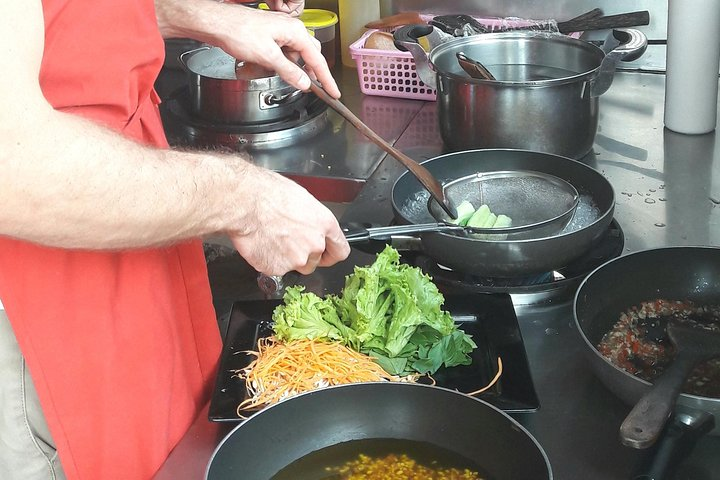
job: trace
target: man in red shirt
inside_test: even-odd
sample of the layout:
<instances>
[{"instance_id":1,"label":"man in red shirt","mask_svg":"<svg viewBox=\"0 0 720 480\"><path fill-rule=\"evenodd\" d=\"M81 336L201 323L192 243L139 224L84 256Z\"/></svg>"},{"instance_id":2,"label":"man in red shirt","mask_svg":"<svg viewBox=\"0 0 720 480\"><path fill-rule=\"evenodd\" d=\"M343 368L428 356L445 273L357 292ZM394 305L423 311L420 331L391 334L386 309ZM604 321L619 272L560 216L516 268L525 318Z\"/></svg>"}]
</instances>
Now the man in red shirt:
<instances>
[{"instance_id":1,"label":"man in red shirt","mask_svg":"<svg viewBox=\"0 0 720 480\"><path fill-rule=\"evenodd\" d=\"M164 136L153 85L164 59L163 37L189 37L219 46L233 56L274 69L287 82L306 91L310 78L292 61L302 56L307 68L335 98L340 96L317 43L294 16L302 10L303 0L271 0L269 12L208 0L32 0L0 3L0 40L6 73L0 80L0 299L5 310L0 319L0 479L151 479L208 399L221 346L213 310L201 242L202 236L225 233L248 263L262 273L280 275L293 269L306 274L345 259L350 250L333 214L300 186L273 172L255 166L247 156L170 150ZM32 408L35 387L48 429Z\"/></svg>"}]
</instances>

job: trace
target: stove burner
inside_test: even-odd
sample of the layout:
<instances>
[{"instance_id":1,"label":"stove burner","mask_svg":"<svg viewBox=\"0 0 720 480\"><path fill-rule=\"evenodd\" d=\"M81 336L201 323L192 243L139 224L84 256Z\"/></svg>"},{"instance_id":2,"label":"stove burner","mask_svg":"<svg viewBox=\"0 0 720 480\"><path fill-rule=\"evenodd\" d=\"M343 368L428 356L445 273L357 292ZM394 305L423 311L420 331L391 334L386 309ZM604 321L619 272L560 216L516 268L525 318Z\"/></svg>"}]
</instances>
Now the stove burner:
<instances>
[{"instance_id":1,"label":"stove burner","mask_svg":"<svg viewBox=\"0 0 720 480\"><path fill-rule=\"evenodd\" d=\"M211 147L223 146L236 150L248 148L274 148L283 147L313 136L323 129L327 124L326 105L323 101L312 95L307 102L303 102L288 116L282 119L259 123L229 123L215 122L201 118L193 113L190 104L190 93L188 87L182 87L169 96L161 105L162 116L170 120L166 124L174 125L176 130L167 132L172 144Z\"/></svg>"},{"instance_id":2,"label":"stove burner","mask_svg":"<svg viewBox=\"0 0 720 480\"><path fill-rule=\"evenodd\" d=\"M454 271L438 264L429 257L421 252L402 252L403 261L421 268L425 272L430 275L441 290L445 293L471 292L524 294L532 294L554 292L561 294L574 293L580 283L588 273L607 261L620 255L624 247L624 234L618 223L614 219L605 233L596 243L591 250L581 257L564 267L555 271L525 277L505 278L483 277Z\"/></svg>"}]
</instances>

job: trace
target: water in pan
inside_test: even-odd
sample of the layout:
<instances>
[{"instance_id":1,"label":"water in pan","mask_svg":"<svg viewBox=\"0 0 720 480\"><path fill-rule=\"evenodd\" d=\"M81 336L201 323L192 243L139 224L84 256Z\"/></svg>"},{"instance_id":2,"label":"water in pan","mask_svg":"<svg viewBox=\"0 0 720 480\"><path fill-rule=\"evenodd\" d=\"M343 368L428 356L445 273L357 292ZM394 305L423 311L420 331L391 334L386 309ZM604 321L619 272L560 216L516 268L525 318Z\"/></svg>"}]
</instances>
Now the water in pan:
<instances>
[{"instance_id":1,"label":"water in pan","mask_svg":"<svg viewBox=\"0 0 720 480\"><path fill-rule=\"evenodd\" d=\"M561 234L569 233L585 227L593 223L599 218L601 214L600 210L594 202L591 196L586 194L580 193L579 203L572 220L565 228ZM429 212L428 205L429 193L425 190L421 190L412 197L408 199L400 206L400 210L405 217L413 223L431 223L436 221ZM499 209L496 213L503 213Z\"/></svg>"}]
</instances>

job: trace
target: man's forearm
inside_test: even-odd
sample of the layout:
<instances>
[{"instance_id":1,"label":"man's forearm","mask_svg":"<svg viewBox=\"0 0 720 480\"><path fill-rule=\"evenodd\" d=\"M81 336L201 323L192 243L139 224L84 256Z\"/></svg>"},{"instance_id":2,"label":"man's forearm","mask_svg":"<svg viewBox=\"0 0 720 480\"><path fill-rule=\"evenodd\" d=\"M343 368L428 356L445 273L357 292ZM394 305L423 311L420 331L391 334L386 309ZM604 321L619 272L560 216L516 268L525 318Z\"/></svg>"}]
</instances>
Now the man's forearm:
<instances>
[{"instance_id":1,"label":"man's forearm","mask_svg":"<svg viewBox=\"0 0 720 480\"><path fill-rule=\"evenodd\" d=\"M218 43L213 41L218 32L217 24L222 21L223 11L228 7L234 8L234 6L221 4L218 0L155 0L156 15L161 34L165 38L175 38L182 37L193 38L200 41L206 41L210 43Z\"/></svg>"},{"instance_id":2,"label":"man's forearm","mask_svg":"<svg viewBox=\"0 0 720 480\"><path fill-rule=\"evenodd\" d=\"M92 122L46 108L42 115L33 115L32 129L17 125L12 134L14 141L5 145L0 154L0 163L3 167L0 179L0 233L48 245L75 248L110 249L163 244L228 229L228 218L242 219L252 205L231 205L225 192L237 190L238 184L254 189L254 179L268 174L238 157L168 151L142 146Z\"/></svg>"}]
</instances>

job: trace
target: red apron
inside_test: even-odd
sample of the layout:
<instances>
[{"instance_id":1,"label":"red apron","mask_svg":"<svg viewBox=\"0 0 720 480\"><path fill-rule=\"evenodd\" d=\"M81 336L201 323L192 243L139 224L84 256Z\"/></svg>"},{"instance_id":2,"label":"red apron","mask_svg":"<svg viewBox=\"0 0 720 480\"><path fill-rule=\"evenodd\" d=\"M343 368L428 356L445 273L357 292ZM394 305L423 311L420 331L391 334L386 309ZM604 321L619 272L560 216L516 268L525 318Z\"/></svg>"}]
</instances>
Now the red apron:
<instances>
[{"instance_id":1,"label":"red apron","mask_svg":"<svg viewBox=\"0 0 720 480\"><path fill-rule=\"evenodd\" d=\"M30 369L64 469L69 479L97 480L114 478L145 479L152 478L208 399L220 351L220 339L200 240L166 248L112 253L54 249L0 237L0 295ZM46 34L40 81L45 97L57 109L91 118L141 142L167 147L152 86L164 59L163 43L156 24L153 0L43 0Z\"/></svg>"}]
</instances>

